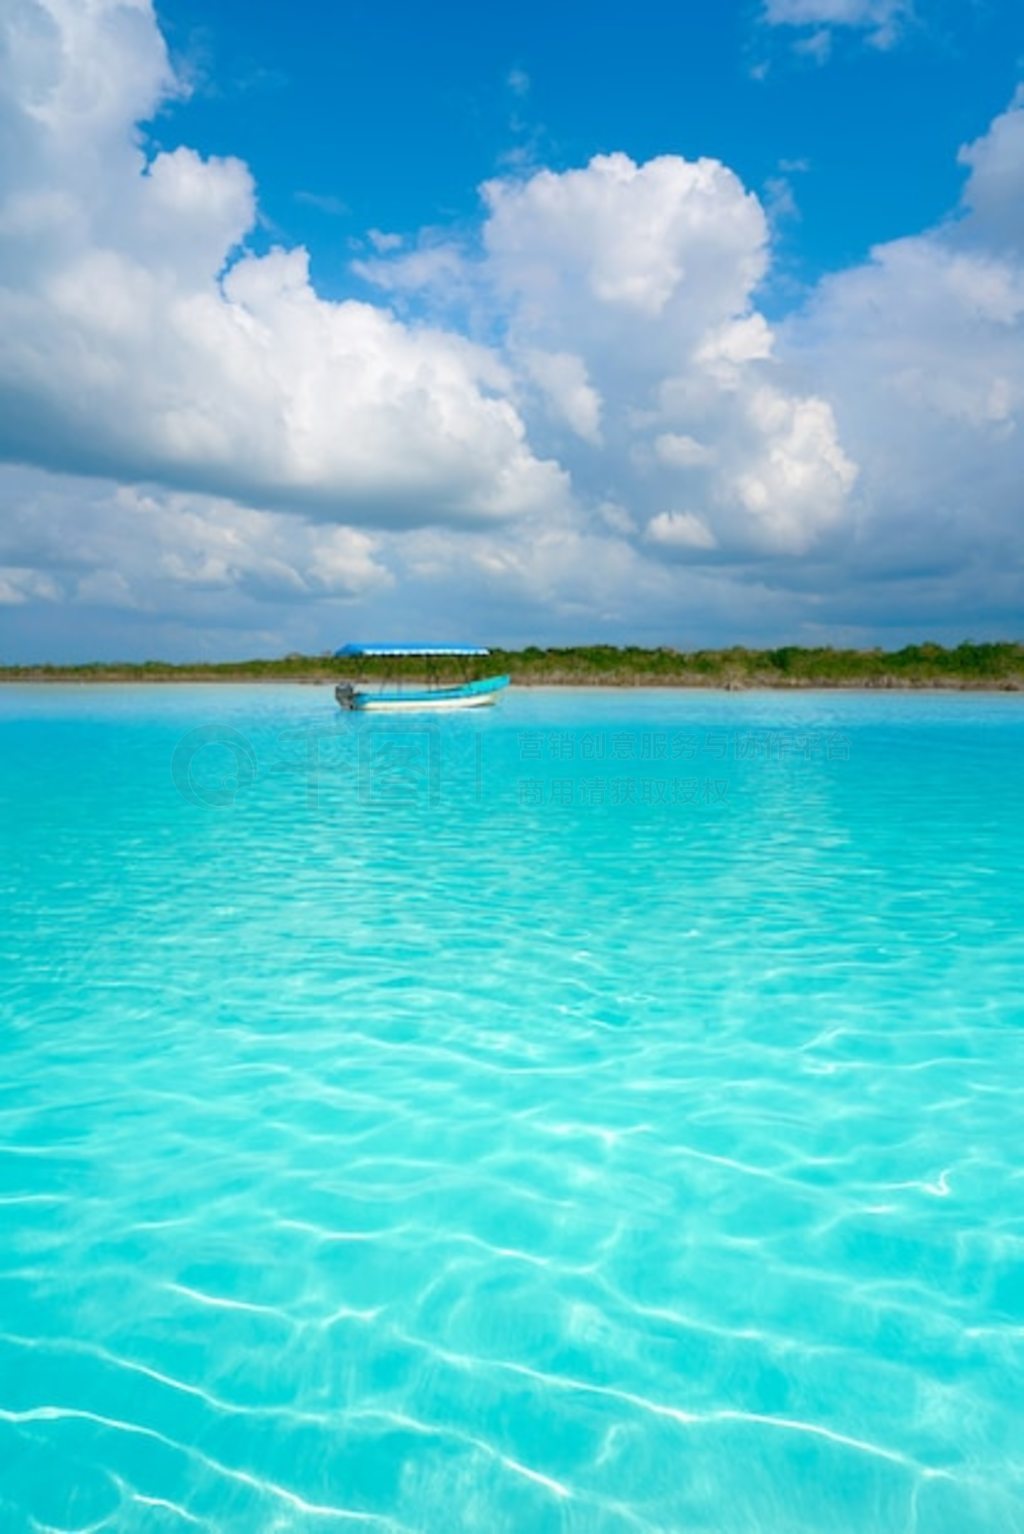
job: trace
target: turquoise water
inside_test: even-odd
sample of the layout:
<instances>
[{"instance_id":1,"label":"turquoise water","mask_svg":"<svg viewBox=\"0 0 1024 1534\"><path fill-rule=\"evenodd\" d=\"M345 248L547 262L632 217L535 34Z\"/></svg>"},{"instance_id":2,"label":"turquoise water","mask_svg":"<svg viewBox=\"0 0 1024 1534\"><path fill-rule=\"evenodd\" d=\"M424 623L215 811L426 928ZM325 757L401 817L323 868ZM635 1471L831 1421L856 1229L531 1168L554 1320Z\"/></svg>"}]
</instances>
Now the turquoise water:
<instances>
[{"instance_id":1,"label":"turquoise water","mask_svg":"<svg viewBox=\"0 0 1024 1534\"><path fill-rule=\"evenodd\" d=\"M323 688L55 688L0 691L2 1070L0 1074L0 1529L242 1534L342 1527L429 1531L685 1531L689 1534L992 1534L1024 1529L1024 701L1021 697L511 692L494 713L422 720L341 716Z\"/></svg>"}]
</instances>

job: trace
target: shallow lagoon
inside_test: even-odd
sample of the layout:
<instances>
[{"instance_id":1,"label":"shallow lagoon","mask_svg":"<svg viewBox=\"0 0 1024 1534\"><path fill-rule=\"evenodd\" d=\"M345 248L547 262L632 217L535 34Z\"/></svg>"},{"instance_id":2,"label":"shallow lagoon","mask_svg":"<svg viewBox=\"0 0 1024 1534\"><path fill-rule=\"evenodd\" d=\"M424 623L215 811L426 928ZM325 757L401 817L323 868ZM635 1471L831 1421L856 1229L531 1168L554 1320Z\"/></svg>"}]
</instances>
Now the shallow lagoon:
<instances>
[{"instance_id":1,"label":"shallow lagoon","mask_svg":"<svg viewBox=\"0 0 1024 1534\"><path fill-rule=\"evenodd\" d=\"M1002 696L512 691L494 712L431 720L341 716L320 687L51 687L0 690L2 1069L0 1137L0 1524L5 1530L302 1531L345 1525L428 1531L628 1531L977 1534L1024 1529L1024 1001L1024 699Z\"/></svg>"}]
</instances>

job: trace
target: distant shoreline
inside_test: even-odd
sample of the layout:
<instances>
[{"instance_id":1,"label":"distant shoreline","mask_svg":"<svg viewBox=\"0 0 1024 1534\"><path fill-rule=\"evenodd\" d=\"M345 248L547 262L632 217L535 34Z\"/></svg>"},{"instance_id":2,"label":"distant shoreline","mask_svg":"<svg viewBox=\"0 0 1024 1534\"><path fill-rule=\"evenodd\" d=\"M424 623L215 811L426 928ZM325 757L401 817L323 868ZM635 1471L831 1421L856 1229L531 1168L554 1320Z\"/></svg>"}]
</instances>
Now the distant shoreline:
<instances>
[{"instance_id":1,"label":"distant shoreline","mask_svg":"<svg viewBox=\"0 0 1024 1534\"><path fill-rule=\"evenodd\" d=\"M52 665L0 666L0 684L139 685L292 683L302 685L329 685L343 678L369 686L384 679L410 683L459 681L471 674L507 674L517 687L585 687L747 691L795 691L816 690L1024 692L1024 644L1014 641L978 643L966 641L951 649L927 641L892 651L783 646L769 651L736 646L717 650L682 651L671 648L599 645L506 651L495 649L472 663L450 657L291 654L278 658L178 664L160 661Z\"/></svg>"},{"instance_id":2,"label":"distant shoreline","mask_svg":"<svg viewBox=\"0 0 1024 1534\"><path fill-rule=\"evenodd\" d=\"M1024 695L1024 679L1012 681L979 681L957 680L911 681L896 679L879 682L849 681L754 682L740 683L653 680L619 681L575 678L562 680L546 679L512 679L517 690L656 691L758 693L858 692L865 693L972 693ZM197 686L210 687L249 687L296 686L330 688L334 679L312 678L274 678L181 676L170 678L131 678L97 677L86 679L72 676L22 677L0 677L0 687L80 687L86 690L98 687L136 688Z\"/></svg>"},{"instance_id":3,"label":"distant shoreline","mask_svg":"<svg viewBox=\"0 0 1024 1534\"><path fill-rule=\"evenodd\" d=\"M904 680L832 682L822 681L737 683L651 680L613 682L605 679L539 680L513 680L512 685L519 690L661 691L760 693L854 692L869 693L945 693L1024 694L1024 679L1013 681L929 681L909 682ZM160 678L68 677L0 677L0 687L77 686L86 689L105 686L126 688L199 686L210 687L266 687L279 686L332 687L335 679L313 678L274 678L181 676Z\"/></svg>"}]
</instances>

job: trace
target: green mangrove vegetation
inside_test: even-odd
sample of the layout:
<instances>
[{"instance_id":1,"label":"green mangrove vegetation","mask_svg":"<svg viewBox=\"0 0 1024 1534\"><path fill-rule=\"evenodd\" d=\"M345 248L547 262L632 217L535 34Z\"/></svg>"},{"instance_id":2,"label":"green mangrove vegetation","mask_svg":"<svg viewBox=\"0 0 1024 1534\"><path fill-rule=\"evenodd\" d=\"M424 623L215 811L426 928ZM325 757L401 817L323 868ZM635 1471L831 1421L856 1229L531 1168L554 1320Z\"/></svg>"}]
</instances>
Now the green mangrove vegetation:
<instances>
[{"instance_id":1,"label":"green mangrove vegetation","mask_svg":"<svg viewBox=\"0 0 1024 1534\"><path fill-rule=\"evenodd\" d=\"M787 646L766 650L739 647L693 650L605 645L494 650L474 674L508 673L516 684L757 688L932 688L1024 690L1024 644L1016 642L965 643L949 648L925 642L890 651ZM0 665L0 682L328 682L343 677L374 679L392 675L414 681L427 673L420 659L337 659L328 654L204 663L172 663L160 661L66 665ZM464 676L462 661L434 661L433 674L442 680Z\"/></svg>"}]
</instances>

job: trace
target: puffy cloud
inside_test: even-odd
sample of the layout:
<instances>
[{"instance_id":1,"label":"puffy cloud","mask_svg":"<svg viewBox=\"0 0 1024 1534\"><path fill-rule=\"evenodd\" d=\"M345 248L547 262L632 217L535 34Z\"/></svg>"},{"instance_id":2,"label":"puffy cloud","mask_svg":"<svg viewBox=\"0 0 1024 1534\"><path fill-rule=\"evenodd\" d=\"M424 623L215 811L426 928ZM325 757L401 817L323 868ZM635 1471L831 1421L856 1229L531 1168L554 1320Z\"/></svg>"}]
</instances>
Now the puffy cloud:
<instances>
[{"instance_id":1,"label":"puffy cloud","mask_svg":"<svg viewBox=\"0 0 1024 1534\"><path fill-rule=\"evenodd\" d=\"M716 547L716 538L703 519L692 512L670 512L659 514L652 519L647 528L648 538L655 543L671 549L696 550L710 550Z\"/></svg>"},{"instance_id":2,"label":"puffy cloud","mask_svg":"<svg viewBox=\"0 0 1024 1534\"><path fill-rule=\"evenodd\" d=\"M864 468L855 506L856 536L847 577L856 586L859 571L891 581L931 572L935 605L955 607L960 587L987 579L1009 600L1024 605L1024 529L1020 493L1024 469L1024 251L1010 239L1019 216L1019 186L1024 184L1024 112L1019 98L961 158L972 169L958 215L935 229L875 248L868 263L823 280L805 310L785 326L783 348L814 386L833 402L845 441Z\"/></svg>"},{"instance_id":3,"label":"puffy cloud","mask_svg":"<svg viewBox=\"0 0 1024 1534\"><path fill-rule=\"evenodd\" d=\"M879 248L863 266L825 278L798 313L773 326L756 306L771 251L764 207L719 161L598 155L583 167L506 175L485 185L480 231L405 237L373 231L356 274L377 287L377 301L326 302L314 289L304 250L251 251L257 192L244 164L181 147L147 154L137 128L177 88L146 0L12 0L0 25L6 50L0 75L0 456L94 478L92 483L13 468L0 475L0 607L26 631L36 612L101 613L112 637L146 624L180 652L190 631L215 651L224 629L260 648L321 647L337 636L336 602L360 609L362 629L387 628L399 603L404 625L454 622L498 638L585 637L604 626L655 639L799 637L802 625L882 623L888 601L942 632L962 600L981 610L986 579L1006 609L1020 598L1024 286L1020 213L1024 183L1024 108L1019 97L961 157L968 174L962 206L940 227ZM798 29L858 27L880 45L910 8L880 0L768 0L769 20Z\"/></svg>"},{"instance_id":4,"label":"puffy cloud","mask_svg":"<svg viewBox=\"0 0 1024 1534\"><path fill-rule=\"evenodd\" d=\"M9 606L21 605L33 601L56 601L60 594L56 582L44 572L24 567L0 565L0 605Z\"/></svg>"},{"instance_id":5,"label":"puffy cloud","mask_svg":"<svg viewBox=\"0 0 1024 1534\"><path fill-rule=\"evenodd\" d=\"M593 445L599 445L601 440L600 423L602 403L599 395L589 382L586 367L580 358L570 353L527 349L521 359L526 372L539 387L555 419L561 421L580 437Z\"/></svg>"},{"instance_id":6,"label":"puffy cloud","mask_svg":"<svg viewBox=\"0 0 1024 1534\"><path fill-rule=\"evenodd\" d=\"M256 216L252 178L239 160L202 157L186 147L145 157L134 124L152 114L174 84L150 7L141 0L14 0L3 21L2 127L7 148L0 185L0 223L5 239L0 279L0 452L55 468L161 481L271 507L294 507L328 517L379 524L487 522L558 501L565 493L564 475L534 456L493 355L454 336L407 324L366 303L326 303L311 288L304 251L239 252Z\"/></svg>"},{"instance_id":7,"label":"puffy cloud","mask_svg":"<svg viewBox=\"0 0 1024 1534\"><path fill-rule=\"evenodd\" d=\"M511 340L558 415L572 425L583 445L558 444L578 489L629 508L650 531L640 542L649 555L689 548L730 561L745 556L784 557L800 553L840 517L857 472L840 445L828 402L788 391L773 358L774 334L752 299L769 260L767 224L761 204L722 163L665 156L642 165L618 154L596 157L582 170L539 172L522 181L495 181L483 188L489 216L483 230L483 280L490 284ZM665 513L665 506L682 501L701 512Z\"/></svg>"},{"instance_id":8,"label":"puffy cloud","mask_svg":"<svg viewBox=\"0 0 1024 1534\"><path fill-rule=\"evenodd\" d=\"M639 166L620 153L595 157L585 169L562 172L541 171L524 181L492 181L482 188L489 213L483 241L496 283L521 302L520 324L550 331L558 321L572 329L599 306L606 321L620 327L670 316L676 326L698 295L723 317L743 308L766 266L766 224L761 206L727 167L714 160L687 161L666 155Z\"/></svg>"},{"instance_id":9,"label":"puffy cloud","mask_svg":"<svg viewBox=\"0 0 1024 1534\"><path fill-rule=\"evenodd\" d=\"M406 535L395 555L400 562L403 589L417 594L429 606L486 614L487 634L519 642L535 640L539 633L579 638L593 635L596 626L649 626L653 636L659 624L678 623L679 573L663 562L650 560L630 536L632 529L625 524L615 527L614 516L597 526L573 517L540 520L517 528L512 537L497 538L488 531L463 534L457 540L444 531L429 530Z\"/></svg>"},{"instance_id":10,"label":"puffy cloud","mask_svg":"<svg viewBox=\"0 0 1024 1534\"><path fill-rule=\"evenodd\" d=\"M248 599L294 602L359 598L392 585L392 574L380 557L379 543L361 530L311 523L293 515L265 512L209 497L59 477L11 466L0 469L0 567L21 597L147 610L193 608L222 611L229 627Z\"/></svg>"},{"instance_id":11,"label":"puffy cloud","mask_svg":"<svg viewBox=\"0 0 1024 1534\"><path fill-rule=\"evenodd\" d=\"M713 460L714 454L713 449L686 434L674 433L663 433L654 440L654 450L656 457L663 463L672 468L691 468L704 466Z\"/></svg>"},{"instance_id":12,"label":"puffy cloud","mask_svg":"<svg viewBox=\"0 0 1024 1534\"><path fill-rule=\"evenodd\" d=\"M49 153L56 159L67 155L94 160L105 150L124 148L124 128L150 115L159 100L178 89L161 34L154 24L150 0L51 0L47 5L34 0L11 0L6 9L3 36L5 99L14 102L15 113L42 130L39 138L32 140L39 156Z\"/></svg>"},{"instance_id":13,"label":"puffy cloud","mask_svg":"<svg viewBox=\"0 0 1024 1534\"><path fill-rule=\"evenodd\" d=\"M163 46L146 4L103 0L72 8L61 0L19 0L6 30L13 39L5 102L8 119L35 155L32 181L6 185L2 213L9 254L0 267L0 452L52 468L162 484L260 506L375 527L484 525L555 509L568 500L569 476L548 455L559 451L585 504L591 483L642 518L663 506L677 465L650 451L644 478L644 412L663 435L687 435L688 414L718 439L707 493L742 543L744 516L754 545L783 552L804 546L812 528L791 495L799 476L763 467L790 458L783 416L759 409L772 337L750 300L767 264L767 226L759 201L720 162L664 156L639 166L623 154L599 156L579 170L492 181L484 189L483 256L475 262L439 240L400 252L379 234L362 273L398 293L475 287L479 303L497 313L509 340L503 356L443 326L405 322L380 304L323 301L312 286L304 250L245 251L257 208L252 177L236 158L204 158L185 146L146 158L133 127L174 88ZM654 398L669 376L689 404L658 419ZM821 427L823 459L838 452ZM612 404L621 427L605 433ZM787 503L768 513L764 494ZM786 527L772 545L765 528Z\"/></svg>"},{"instance_id":14,"label":"puffy cloud","mask_svg":"<svg viewBox=\"0 0 1024 1534\"><path fill-rule=\"evenodd\" d=\"M574 513L540 514L503 530L422 529L376 535L182 492L145 490L9 466L0 470L0 656L9 661L81 656L82 634L88 635L88 654L108 658L140 653L191 656L324 650L345 638L393 630L395 602L400 603L404 625L455 640L469 633L520 642L544 632L578 638L590 632L593 621L631 625L645 610L664 619L676 611L678 573L646 560L633 545L628 515L591 528Z\"/></svg>"},{"instance_id":15,"label":"puffy cloud","mask_svg":"<svg viewBox=\"0 0 1024 1534\"><path fill-rule=\"evenodd\" d=\"M1024 253L1024 87L1020 87L1007 111L997 116L984 135L960 150L959 161L971 169L964 195L964 203L970 211L971 234L1001 245L1009 245Z\"/></svg>"},{"instance_id":16,"label":"puffy cloud","mask_svg":"<svg viewBox=\"0 0 1024 1534\"><path fill-rule=\"evenodd\" d=\"M858 472L838 444L832 408L819 398L791 398L768 386L755 389L749 400L749 418L758 444L734 478L739 501L750 516L765 548L800 553L811 547L819 531L837 521Z\"/></svg>"}]
</instances>

